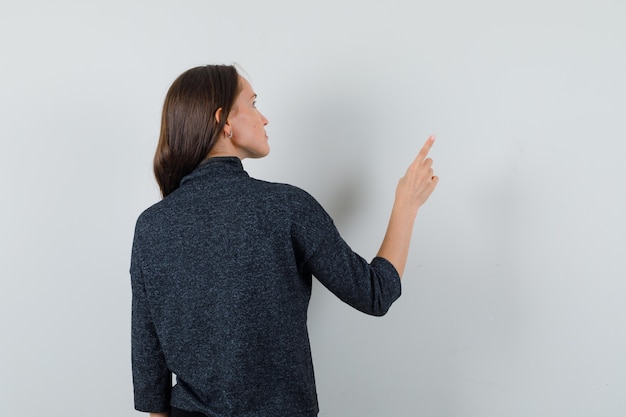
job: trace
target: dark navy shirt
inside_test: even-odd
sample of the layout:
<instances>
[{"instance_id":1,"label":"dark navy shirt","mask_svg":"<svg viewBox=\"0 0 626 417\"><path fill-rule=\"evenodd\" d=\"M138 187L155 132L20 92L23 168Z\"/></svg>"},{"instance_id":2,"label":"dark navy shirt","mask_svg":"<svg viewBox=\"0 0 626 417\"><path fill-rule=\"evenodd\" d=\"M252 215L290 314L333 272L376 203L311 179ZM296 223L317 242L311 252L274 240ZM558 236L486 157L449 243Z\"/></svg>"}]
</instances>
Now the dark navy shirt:
<instances>
[{"instance_id":1,"label":"dark navy shirt","mask_svg":"<svg viewBox=\"0 0 626 417\"><path fill-rule=\"evenodd\" d=\"M375 258L369 263L352 251L339 234L330 217L312 196L293 186L260 181L249 177L237 157L211 158L184 178L177 190L142 213L137 221L131 261L132 303L132 356L135 409L148 412L166 411L170 406L218 417L309 417L318 415L318 407L307 327L307 309L311 293L312 275L343 301L366 314L383 315L401 293L400 279L394 267L384 258ZM176 385L171 386L172 373L176 374Z\"/></svg>"}]
</instances>

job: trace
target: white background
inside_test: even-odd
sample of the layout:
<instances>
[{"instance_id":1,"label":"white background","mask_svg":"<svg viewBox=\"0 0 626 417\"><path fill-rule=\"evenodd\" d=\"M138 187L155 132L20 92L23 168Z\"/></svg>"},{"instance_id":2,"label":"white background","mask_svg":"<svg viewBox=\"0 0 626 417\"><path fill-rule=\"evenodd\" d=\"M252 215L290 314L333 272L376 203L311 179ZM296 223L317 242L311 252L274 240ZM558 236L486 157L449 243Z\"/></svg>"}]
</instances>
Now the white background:
<instances>
[{"instance_id":1,"label":"white background","mask_svg":"<svg viewBox=\"0 0 626 417\"><path fill-rule=\"evenodd\" d=\"M365 316L345 306L318 284L314 288L309 321L322 417L414 417L626 416L626 24L626 4L622 0L430 1L118 1L0 1L0 275L0 416L133 416L130 362L130 290L128 267L134 222L141 211L160 199L151 169L165 91L181 72L196 65L237 62L246 70L259 97L258 106L267 117L272 154L263 160L243 162L251 176L298 185L313 194L333 216L345 239L366 259L374 256L384 232L397 180L429 134L438 134L432 154L441 184L418 216L402 296L383 319Z\"/></svg>"}]
</instances>

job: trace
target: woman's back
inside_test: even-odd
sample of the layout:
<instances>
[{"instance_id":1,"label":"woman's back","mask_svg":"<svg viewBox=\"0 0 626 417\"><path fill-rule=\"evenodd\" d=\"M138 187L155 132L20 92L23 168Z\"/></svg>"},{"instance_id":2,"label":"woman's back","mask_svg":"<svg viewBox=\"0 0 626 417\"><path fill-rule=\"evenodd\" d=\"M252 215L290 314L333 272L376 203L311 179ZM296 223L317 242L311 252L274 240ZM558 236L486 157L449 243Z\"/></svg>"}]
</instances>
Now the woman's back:
<instances>
[{"instance_id":1,"label":"woman's back","mask_svg":"<svg viewBox=\"0 0 626 417\"><path fill-rule=\"evenodd\" d=\"M142 335L137 340L153 339L153 343L134 344L133 353L136 362L154 363L154 345L162 358L162 368L135 374L135 384L144 379L146 390L153 391L161 383L166 394L165 381L170 370L178 376L177 385L172 390L171 406L197 410L210 415L234 415L313 416L317 414L317 400L306 323L312 272L340 298L371 314L383 314L400 293L399 279L392 266L382 259L373 267L351 251L339 236L330 218L311 196L296 187L254 180L246 174L238 158L212 158L186 177L176 191L143 213L137 223L132 270L135 306L134 329ZM154 335L146 334L146 321L154 327Z\"/></svg>"}]
</instances>

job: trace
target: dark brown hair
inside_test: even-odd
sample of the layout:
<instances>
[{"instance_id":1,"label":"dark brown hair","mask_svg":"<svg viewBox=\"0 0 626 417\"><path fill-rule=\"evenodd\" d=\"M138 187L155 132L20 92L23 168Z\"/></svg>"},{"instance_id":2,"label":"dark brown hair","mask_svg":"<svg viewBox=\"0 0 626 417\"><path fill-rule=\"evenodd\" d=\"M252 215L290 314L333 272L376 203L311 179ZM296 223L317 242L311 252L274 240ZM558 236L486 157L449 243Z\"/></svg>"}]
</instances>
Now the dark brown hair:
<instances>
[{"instance_id":1,"label":"dark brown hair","mask_svg":"<svg viewBox=\"0 0 626 417\"><path fill-rule=\"evenodd\" d=\"M183 177L193 171L207 156L221 134L236 97L240 90L239 75L234 66L218 65L208 65L190 69L179 76L173 83L169 89L164 102L159 140L154 158L154 173L164 198L178 188ZM215 118L215 114L220 107L222 111L219 123Z\"/></svg>"}]
</instances>

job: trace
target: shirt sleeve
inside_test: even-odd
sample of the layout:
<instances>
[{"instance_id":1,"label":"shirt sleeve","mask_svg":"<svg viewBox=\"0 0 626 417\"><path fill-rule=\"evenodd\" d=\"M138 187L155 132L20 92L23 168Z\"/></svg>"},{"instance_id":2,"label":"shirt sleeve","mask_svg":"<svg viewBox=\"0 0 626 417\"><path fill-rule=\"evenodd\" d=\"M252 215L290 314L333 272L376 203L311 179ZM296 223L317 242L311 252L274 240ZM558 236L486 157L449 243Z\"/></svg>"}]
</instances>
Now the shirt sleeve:
<instances>
[{"instance_id":1,"label":"shirt sleeve","mask_svg":"<svg viewBox=\"0 0 626 417\"><path fill-rule=\"evenodd\" d=\"M167 411L170 407L171 383L172 375L166 364L149 308L149 302L146 294L144 278L141 270L139 253L136 240L132 252L130 272L131 276L132 296L131 351L135 410L154 413Z\"/></svg>"},{"instance_id":2,"label":"shirt sleeve","mask_svg":"<svg viewBox=\"0 0 626 417\"><path fill-rule=\"evenodd\" d=\"M305 205L296 209L297 216L292 235L296 251L299 254L305 268L318 279L318 281L345 303L364 313L377 316L386 314L391 305L401 294L401 284L400 277L395 268L388 260L378 257L369 262L353 251L340 235L331 218L313 197L307 194L304 198Z\"/></svg>"}]
</instances>

